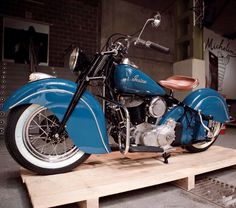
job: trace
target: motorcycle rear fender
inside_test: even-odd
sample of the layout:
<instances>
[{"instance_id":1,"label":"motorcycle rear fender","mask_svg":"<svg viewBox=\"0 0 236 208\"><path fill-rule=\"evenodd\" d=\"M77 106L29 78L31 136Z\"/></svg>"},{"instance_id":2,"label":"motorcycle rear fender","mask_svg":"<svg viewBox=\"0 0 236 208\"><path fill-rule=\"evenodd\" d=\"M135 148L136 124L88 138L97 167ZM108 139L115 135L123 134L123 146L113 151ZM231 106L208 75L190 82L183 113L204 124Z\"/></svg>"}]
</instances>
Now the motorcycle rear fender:
<instances>
[{"instance_id":1,"label":"motorcycle rear fender","mask_svg":"<svg viewBox=\"0 0 236 208\"><path fill-rule=\"evenodd\" d=\"M184 112L184 108L181 106L176 106L174 107L163 116L159 123L159 125L160 125L164 124L167 120L171 118L172 119L176 121L177 121L183 116Z\"/></svg>"},{"instance_id":2,"label":"motorcycle rear fender","mask_svg":"<svg viewBox=\"0 0 236 208\"><path fill-rule=\"evenodd\" d=\"M205 89L200 89L195 91L191 93L184 99L183 103L188 106L198 111L200 110L202 114L213 117L213 120L223 123L224 123L229 120L229 116L228 109L225 99L217 92L214 90L207 88L203 88ZM192 142L194 140L205 140L206 136L206 132L200 121L199 115L193 119L191 119L191 115L187 112L184 117L180 120L183 126L183 130L181 140L182 144L188 144ZM204 124L208 126L208 121L204 120L203 119ZM191 121L190 123L188 122Z\"/></svg>"},{"instance_id":3,"label":"motorcycle rear fender","mask_svg":"<svg viewBox=\"0 0 236 208\"><path fill-rule=\"evenodd\" d=\"M200 110L203 114L214 117L213 118L213 120L223 123L230 120L228 108L227 104L225 100L219 93L212 89L208 88L203 88L205 89L200 89L195 91L191 93L184 99L183 103L188 106L196 110Z\"/></svg>"},{"instance_id":4,"label":"motorcycle rear fender","mask_svg":"<svg viewBox=\"0 0 236 208\"><path fill-rule=\"evenodd\" d=\"M202 114L207 115L211 115L213 118L213 120L223 123L229 120L228 108L224 98L217 92L213 90L208 88L203 88L205 89L200 89L195 91L191 93L184 99L183 103L191 108L196 110L200 110ZM170 118L174 119L182 124L182 134L180 140L181 144L188 144L195 140L204 140L206 136L206 133L204 128L200 122L198 115L193 120L190 114L186 112L182 106L176 106L164 115L159 124L163 124ZM208 125L208 121L202 121L207 125Z\"/></svg>"},{"instance_id":5,"label":"motorcycle rear fender","mask_svg":"<svg viewBox=\"0 0 236 208\"><path fill-rule=\"evenodd\" d=\"M85 91L69 119L66 125L66 129L70 137L76 146L80 148L83 151L90 154L96 154L107 153L111 151L108 143L108 139L104 114L97 100L93 96L92 94L87 91ZM60 121L64 118L63 117L77 87L76 83L67 80L54 78L44 79L29 83L25 85L19 89L12 95L6 101L3 106L3 111L6 111L20 105L27 104L37 104L46 107L56 115Z\"/></svg>"}]
</instances>

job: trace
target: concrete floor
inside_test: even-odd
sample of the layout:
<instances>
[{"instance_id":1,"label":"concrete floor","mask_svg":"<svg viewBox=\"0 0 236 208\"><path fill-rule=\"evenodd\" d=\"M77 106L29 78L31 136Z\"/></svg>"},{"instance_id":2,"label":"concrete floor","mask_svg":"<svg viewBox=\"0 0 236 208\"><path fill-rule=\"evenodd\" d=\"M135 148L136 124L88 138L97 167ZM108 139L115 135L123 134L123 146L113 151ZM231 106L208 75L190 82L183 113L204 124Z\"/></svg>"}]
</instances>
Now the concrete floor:
<instances>
[{"instance_id":1,"label":"concrete floor","mask_svg":"<svg viewBox=\"0 0 236 208\"><path fill-rule=\"evenodd\" d=\"M156 207L161 208L208 208L221 207L207 200L178 188L170 184L165 184L156 186L106 197L100 199L100 207L105 208L152 208ZM10 156L7 151L4 144L3 139L0 138L0 156L1 160L0 165L0 208L28 208L32 207L28 195L25 185L21 181L19 171L19 167ZM214 177L223 182L236 186L236 169L226 169L208 174L209 176ZM236 128L229 128L225 135L220 136L215 144L217 145L236 149ZM75 204L60 206L60 208L72 208L79 207Z\"/></svg>"}]
</instances>

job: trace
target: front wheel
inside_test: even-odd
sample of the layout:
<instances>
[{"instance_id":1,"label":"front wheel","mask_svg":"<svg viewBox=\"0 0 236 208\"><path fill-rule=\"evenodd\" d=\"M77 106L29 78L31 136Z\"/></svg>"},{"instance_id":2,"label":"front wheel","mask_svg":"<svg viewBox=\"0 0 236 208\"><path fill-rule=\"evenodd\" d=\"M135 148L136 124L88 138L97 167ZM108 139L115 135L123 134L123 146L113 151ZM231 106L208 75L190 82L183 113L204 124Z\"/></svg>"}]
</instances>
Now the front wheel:
<instances>
[{"instance_id":1,"label":"front wheel","mask_svg":"<svg viewBox=\"0 0 236 208\"><path fill-rule=\"evenodd\" d=\"M213 122L211 128L212 133L214 137L214 138L209 141L198 142L198 143L188 145L185 147L188 151L193 153L202 152L208 149L216 140L219 135L222 125L220 122L214 121Z\"/></svg>"},{"instance_id":2,"label":"front wheel","mask_svg":"<svg viewBox=\"0 0 236 208\"><path fill-rule=\"evenodd\" d=\"M38 105L33 104L31 105L26 105L17 107L11 110L8 116L8 119L6 131L5 140L7 148L14 159L23 167L39 174L53 174L67 172L74 168L86 160L90 155L83 152L76 147L68 136L67 132L65 131L58 137L53 136L53 131L55 133L60 124L58 118L50 111L46 108Z\"/></svg>"}]
</instances>

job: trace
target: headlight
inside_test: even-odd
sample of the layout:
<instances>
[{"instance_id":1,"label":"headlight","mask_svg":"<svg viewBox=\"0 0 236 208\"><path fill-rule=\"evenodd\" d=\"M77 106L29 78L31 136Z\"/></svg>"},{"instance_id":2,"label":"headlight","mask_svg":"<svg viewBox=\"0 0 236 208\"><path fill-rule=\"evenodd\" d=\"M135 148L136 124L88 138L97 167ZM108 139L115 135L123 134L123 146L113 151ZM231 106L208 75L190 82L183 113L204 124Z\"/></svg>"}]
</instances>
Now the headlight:
<instances>
[{"instance_id":1,"label":"headlight","mask_svg":"<svg viewBox=\"0 0 236 208\"><path fill-rule=\"evenodd\" d=\"M79 48L77 47L73 49L69 58L69 69L73 71L75 69L79 55Z\"/></svg>"}]
</instances>

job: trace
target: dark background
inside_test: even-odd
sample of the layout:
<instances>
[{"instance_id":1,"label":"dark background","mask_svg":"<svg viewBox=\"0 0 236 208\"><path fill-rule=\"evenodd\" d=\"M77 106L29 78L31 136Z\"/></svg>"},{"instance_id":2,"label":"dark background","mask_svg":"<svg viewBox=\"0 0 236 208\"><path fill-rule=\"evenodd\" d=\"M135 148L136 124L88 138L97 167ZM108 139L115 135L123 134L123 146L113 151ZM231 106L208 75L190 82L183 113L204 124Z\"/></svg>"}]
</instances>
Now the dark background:
<instances>
[{"instance_id":1,"label":"dark background","mask_svg":"<svg viewBox=\"0 0 236 208\"><path fill-rule=\"evenodd\" d=\"M44 0L37 0L33 1L23 0L0 0L0 48L2 48L3 20L4 17L9 17L23 19L37 23L48 24L50 25L49 44L49 66L60 67L64 67L64 51L69 45L73 43L79 46L84 52L90 56L92 56L100 46L100 6L101 2L98 0L52 0L48 1ZM0 57L2 57L2 52L0 49Z\"/></svg>"},{"instance_id":2,"label":"dark background","mask_svg":"<svg viewBox=\"0 0 236 208\"><path fill-rule=\"evenodd\" d=\"M28 45L29 39L28 35L28 31L24 30L15 29L6 27L4 29L4 59L10 59L14 60L15 58L15 48L17 44L25 44L27 47ZM38 50L38 53L39 63L43 63L41 62L47 63L47 57L48 53L47 49L48 43L48 35L43 33L36 32L36 34L34 36L34 43L36 46ZM29 55L28 50L25 55L28 57L29 57Z\"/></svg>"}]
</instances>

